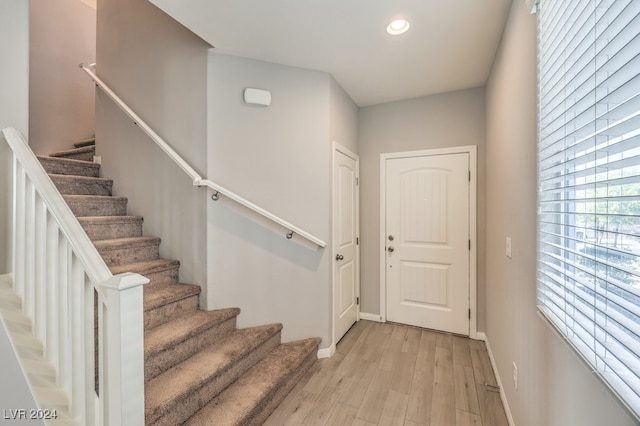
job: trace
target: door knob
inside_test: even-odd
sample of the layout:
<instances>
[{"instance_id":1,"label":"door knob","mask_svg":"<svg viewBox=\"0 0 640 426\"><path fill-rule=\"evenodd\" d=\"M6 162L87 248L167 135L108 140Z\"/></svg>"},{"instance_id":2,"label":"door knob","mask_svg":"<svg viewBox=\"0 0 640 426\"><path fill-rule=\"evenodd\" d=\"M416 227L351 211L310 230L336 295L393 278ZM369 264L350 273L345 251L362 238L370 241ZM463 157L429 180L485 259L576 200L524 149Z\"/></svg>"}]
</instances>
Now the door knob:
<instances>
[{"instance_id":1,"label":"door knob","mask_svg":"<svg viewBox=\"0 0 640 426\"><path fill-rule=\"evenodd\" d=\"M337 254L336 257L336 261L340 261L344 259L344 256L340 254Z\"/></svg>"},{"instance_id":2,"label":"door knob","mask_svg":"<svg viewBox=\"0 0 640 426\"><path fill-rule=\"evenodd\" d=\"M389 235L388 238L389 241L393 241L394 239L393 235Z\"/></svg>"},{"instance_id":3,"label":"door knob","mask_svg":"<svg viewBox=\"0 0 640 426\"><path fill-rule=\"evenodd\" d=\"M387 250L391 253L394 252L394 248L391 246L389 246Z\"/></svg>"}]
</instances>

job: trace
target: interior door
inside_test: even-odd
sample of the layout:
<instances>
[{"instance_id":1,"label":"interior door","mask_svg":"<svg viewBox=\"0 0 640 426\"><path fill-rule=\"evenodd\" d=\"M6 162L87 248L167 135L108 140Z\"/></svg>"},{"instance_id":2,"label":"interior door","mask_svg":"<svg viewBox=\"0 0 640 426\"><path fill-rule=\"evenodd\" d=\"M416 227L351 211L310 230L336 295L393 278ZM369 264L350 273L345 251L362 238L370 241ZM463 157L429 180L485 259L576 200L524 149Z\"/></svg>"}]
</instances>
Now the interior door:
<instances>
[{"instance_id":1,"label":"interior door","mask_svg":"<svg viewBox=\"0 0 640 426\"><path fill-rule=\"evenodd\" d=\"M407 324L455 333L469 335L469 174L469 153L455 153L451 154L402 158L390 158L386 160L386 286L387 320Z\"/></svg>"},{"instance_id":2,"label":"interior door","mask_svg":"<svg viewBox=\"0 0 640 426\"><path fill-rule=\"evenodd\" d=\"M358 167L357 156L335 149L334 184L334 207L335 211L334 236L334 254L335 258L334 275L334 330L336 343L345 334L358 318L359 279L358 252L358 207L357 184Z\"/></svg>"}]
</instances>

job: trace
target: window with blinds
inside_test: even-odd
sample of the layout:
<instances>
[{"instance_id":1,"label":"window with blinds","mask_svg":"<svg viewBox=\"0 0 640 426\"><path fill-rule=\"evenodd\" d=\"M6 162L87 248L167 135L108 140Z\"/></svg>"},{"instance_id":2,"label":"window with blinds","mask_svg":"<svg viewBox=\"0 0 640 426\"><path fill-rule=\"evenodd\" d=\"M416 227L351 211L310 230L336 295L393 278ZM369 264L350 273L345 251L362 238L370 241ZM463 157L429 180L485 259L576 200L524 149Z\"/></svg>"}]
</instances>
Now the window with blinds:
<instances>
[{"instance_id":1,"label":"window with blinds","mask_svg":"<svg viewBox=\"0 0 640 426\"><path fill-rule=\"evenodd\" d=\"M537 301L540 310L584 357L636 415L640 417L640 0L540 0L538 7L538 91L539 98L538 137L538 206Z\"/></svg>"}]
</instances>

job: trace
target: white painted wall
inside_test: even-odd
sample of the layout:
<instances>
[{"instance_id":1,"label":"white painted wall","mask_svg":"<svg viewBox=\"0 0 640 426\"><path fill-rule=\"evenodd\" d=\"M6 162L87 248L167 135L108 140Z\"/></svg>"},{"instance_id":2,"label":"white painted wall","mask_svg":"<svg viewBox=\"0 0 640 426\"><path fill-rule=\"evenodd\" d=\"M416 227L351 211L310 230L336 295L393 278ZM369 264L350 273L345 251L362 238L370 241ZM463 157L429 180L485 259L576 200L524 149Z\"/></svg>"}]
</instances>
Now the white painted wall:
<instances>
[{"instance_id":1,"label":"white painted wall","mask_svg":"<svg viewBox=\"0 0 640 426\"><path fill-rule=\"evenodd\" d=\"M0 70L0 129L13 126L26 136L28 135L28 69L29 47L29 1L0 0L0 55L3 59ZM0 369L2 376L0 383L0 409L28 409L37 407L35 403L6 332L4 322L0 326ZM11 271L11 257L8 249L11 238L11 204L8 200L10 196L11 172L10 151L0 134L0 275ZM34 422L19 421L24 424L42 424Z\"/></svg>"},{"instance_id":2,"label":"white painted wall","mask_svg":"<svg viewBox=\"0 0 640 426\"><path fill-rule=\"evenodd\" d=\"M29 110L30 120L29 143L35 153L46 155L56 151L72 148L72 143L92 137L95 132L95 86L85 73L77 65L82 62L95 62L96 22L96 9L79 0L30 0L30 95Z\"/></svg>"},{"instance_id":3,"label":"white painted wall","mask_svg":"<svg viewBox=\"0 0 640 426\"><path fill-rule=\"evenodd\" d=\"M487 88L487 174L486 197L487 214L486 245L486 331L515 423L520 426L567 426L633 425L638 424L586 365L537 313L535 272L536 238L536 40L535 16L527 12L524 1L514 1ZM512 240L513 258L505 257L505 239L508 235ZM513 389L512 362L518 365L518 389Z\"/></svg>"},{"instance_id":4,"label":"white painted wall","mask_svg":"<svg viewBox=\"0 0 640 426\"><path fill-rule=\"evenodd\" d=\"M358 116L359 108L351 98L334 78L330 76L330 104L329 108L330 118L330 136L331 140L337 142L354 153L358 153Z\"/></svg>"},{"instance_id":5,"label":"white painted wall","mask_svg":"<svg viewBox=\"0 0 640 426\"><path fill-rule=\"evenodd\" d=\"M97 71L99 76L159 134L203 176L207 170L206 121L207 53L210 46L145 0L111 0L100 3L97 16ZM192 186L191 180L175 165L103 94L99 92L96 104L96 127L97 153L102 156L102 175L114 179L114 194L129 197L129 213L142 215L144 219L144 234L162 237L160 250L163 257L177 259L181 262L180 281L204 286L206 279L206 191Z\"/></svg>"},{"instance_id":6,"label":"white painted wall","mask_svg":"<svg viewBox=\"0 0 640 426\"><path fill-rule=\"evenodd\" d=\"M361 311L367 313L380 314L379 234L380 230L380 154L387 153L471 145L478 145L478 240L479 246L484 246L485 233L483 224L485 205L482 195L484 190L485 122L485 100L483 87L363 108L359 111L359 141L361 176L360 194L361 198ZM480 330L484 329L484 253L479 249L477 283L478 326Z\"/></svg>"},{"instance_id":7,"label":"white painted wall","mask_svg":"<svg viewBox=\"0 0 640 426\"><path fill-rule=\"evenodd\" d=\"M27 137L29 129L28 103L29 35L29 1L0 0L0 57L3 58L0 68L0 129L7 127L14 127ZM8 148L1 134L0 135L0 274L10 272L11 264L10 252L7 248L11 238L10 216L11 212L10 195L11 173L12 167Z\"/></svg>"},{"instance_id":8,"label":"white painted wall","mask_svg":"<svg viewBox=\"0 0 640 426\"><path fill-rule=\"evenodd\" d=\"M328 74L224 55L211 52L209 64L209 130L208 175L211 179L312 234L330 243L331 142L330 137L330 78ZM256 215L236 208L225 199L208 205L208 265L209 307L214 308L237 306L243 310L238 319L240 327L276 322L284 323L283 339L287 341L314 336L322 337L321 348L331 345L330 320L331 292L329 251L286 239L284 230L270 225ZM241 99L246 86L269 90L272 96L271 107L246 106Z\"/></svg>"}]
</instances>

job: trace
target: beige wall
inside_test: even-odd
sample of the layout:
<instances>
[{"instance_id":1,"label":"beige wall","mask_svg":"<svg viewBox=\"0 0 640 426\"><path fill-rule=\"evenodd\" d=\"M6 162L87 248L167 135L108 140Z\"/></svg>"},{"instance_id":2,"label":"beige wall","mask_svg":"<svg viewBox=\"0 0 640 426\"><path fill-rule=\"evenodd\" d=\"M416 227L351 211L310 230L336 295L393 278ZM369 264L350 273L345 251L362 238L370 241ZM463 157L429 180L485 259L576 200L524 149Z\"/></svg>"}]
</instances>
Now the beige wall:
<instances>
[{"instance_id":1,"label":"beige wall","mask_svg":"<svg viewBox=\"0 0 640 426\"><path fill-rule=\"evenodd\" d=\"M210 307L238 306L243 310L237 321L241 327L274 322L284 323L283 337L285 341L314 336L322 337L321 349L331 346L330 318L331 294L329 247L331 243L330 220L331 145L330 134L330 78L328 74L213 53L210 57L209 116L209 176L213 180L308 232L324 240L329 245L325 250L305 243L297 237L292 241L286 239L284 230L224 199L209 204L208 215ZM272 103L269 107L244 105L241 94L247 86L271 91Z\"/></svg>"},{"instance_id":2,"label":"beige wall","mask_svg":"<svg viewBox=\"0 0 640 426\"><path fill-rule=\"evenodd\" d=\"M334 78L330 76L330 103L329 107L330 121L330 140L336 142L354 153L358 153L358 117L359 109L355 103Z\"/></svg>"},{"instance_id":3,"label":"beige wall","mask_svg":"<svg viewBox=\"0 0 640 426\"><path fill-rule=\"evenodd\" d=\"M28 92L29 40L29 6L28 2L9 0L0 0L0 30L7 36L0 37L0 57L4 58L0 71L0 130L6 127L14 127L26 137L28 136ZM10 151L0 132L0 275L11 271L11 254L8 248L11 241L11 184L12 168Z\"/></svg>"},{"instance_id":4,"label":"beige wall","mask_svg":"<svg viewBox=\"0 0 640 426\"><path fill-rule=\"evenodd\" d=\"M613 425L632 425L636 422L585 364L536 312L536 276L535 267L536 245L536 41L535 16L528 13L524 1L514 1L487 88L487 176L486 195L487 215L486 236L486 331L515 423L522 426ZM505 237L512 237L512 259L505 257ZM512 362L518 366L518 389L513 389Z\"/></svg>"},{"instance_id":5,"label":"beige wall","mask_svg":"<svg viewBox=\"0 0 640 426\"><path fill-rule=\"evenodd\" d=\"M88 77L79 67L80 62L95 62L96 22L96 9L79 0L30 0L30 94L29 113L30 118L29 143L35 153L45 155L60 150L71 148L73 142L92 137L95 132L95 86Z\"/></svg>"},{"instance_id":6,"label":"beige wall","mask_svg":"<svg viewBox=\"0 0 640 426\"><path fill-rule=\"evenodd\" d=\"M99 3L97 18L97 73L112 89L202 175L206 172L206 126L207 44L145 0L110 0ZM96 107L96 122L97 153L102 156L102 175L115 179L114 194L129 197L129 213L144 216L144 233L163 238L160 250L163 257L178 259L181 263L180 281L204 286L206 279L206 190L192 187L192 181L102 93L98 92Z\"/></svg>"},{"instance_id":7,"label":"beige wall","mask_svg":"<svg viewBox=\"0 0 640 426\"><path fill-rule=\"evenodd\" d=\"M478 146L478 203L477 207L478 245L483 248L485 239L484 222L484 200L482 196L484 191L485 125L485 104L484 89L478 88L368 107L359 109L359 146L361 162L361 235L362 239L361 254L361 283L362 313L380 314L379 233L380 229L380 154L387 153L471 145ZM478 249L477 300L479 330L484 329L484 252Z\"/></svg>"}]
</instances>

